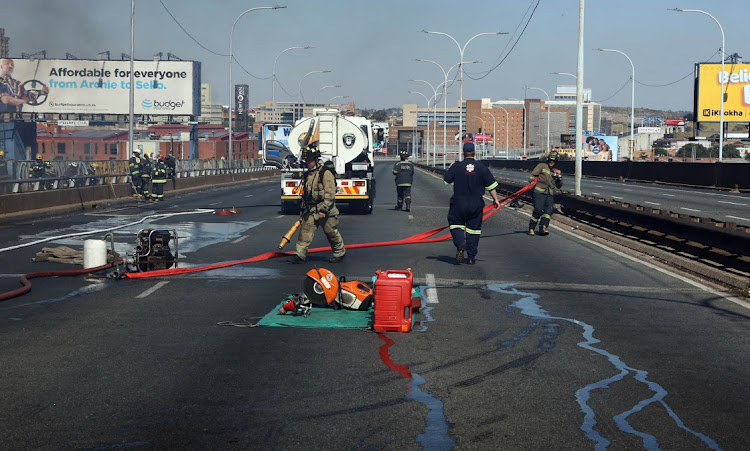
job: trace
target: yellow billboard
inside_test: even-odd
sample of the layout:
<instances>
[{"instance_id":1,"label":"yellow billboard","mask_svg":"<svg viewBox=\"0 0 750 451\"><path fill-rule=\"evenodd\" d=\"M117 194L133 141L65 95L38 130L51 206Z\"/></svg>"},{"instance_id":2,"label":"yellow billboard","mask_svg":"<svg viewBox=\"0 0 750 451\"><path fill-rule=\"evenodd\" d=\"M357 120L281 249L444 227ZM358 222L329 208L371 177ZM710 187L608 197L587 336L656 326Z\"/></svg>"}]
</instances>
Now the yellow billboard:
<instances>
[{"instance_id":1,"label":"yellow billboard","mask_svg":"<svg viewBox=\"0 0 750 451\"><path fill-rule=\"evenodd\" d=\"M724 107L724 122L740 122L745 123L750 122L750 64L725 63L724 72L721 71L721 63L701 63L696 65L697 69L695 113L696 121L701 122L720 122L720 106L722 82L724 83L725 100Z\"/></svg>"}]
</instances>

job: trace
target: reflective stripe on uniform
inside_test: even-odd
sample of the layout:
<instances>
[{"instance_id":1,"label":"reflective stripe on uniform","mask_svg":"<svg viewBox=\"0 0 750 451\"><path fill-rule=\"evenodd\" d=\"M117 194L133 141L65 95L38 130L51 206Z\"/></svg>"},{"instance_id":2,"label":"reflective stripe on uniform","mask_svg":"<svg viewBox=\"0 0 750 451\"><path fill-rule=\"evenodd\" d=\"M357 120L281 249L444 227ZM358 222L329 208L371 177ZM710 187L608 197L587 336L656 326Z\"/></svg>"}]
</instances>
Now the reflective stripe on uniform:
<instances>
[{"instance_id":1,"label":"reflective stripe on uniform","mask_svg":"<svg viewBox=\"0 0 750 451\"><path fill-rule=\"evenodd\" d=\"M477 230L466 228L466 233L469 234L475 235L479 235L481 234L481 230Z\"/></svg>"},{"instance_id":2,"label":"reflective stripe on uniform","mask_svg":"<svg viewBox=\"0 0 750 451\"><path fill-rule=\"evenodd\" d=\"M496 181L489 186L485 188L488 192L489 191L496 188L498 185L498 183Z\"/></svg>"}]
</instances>

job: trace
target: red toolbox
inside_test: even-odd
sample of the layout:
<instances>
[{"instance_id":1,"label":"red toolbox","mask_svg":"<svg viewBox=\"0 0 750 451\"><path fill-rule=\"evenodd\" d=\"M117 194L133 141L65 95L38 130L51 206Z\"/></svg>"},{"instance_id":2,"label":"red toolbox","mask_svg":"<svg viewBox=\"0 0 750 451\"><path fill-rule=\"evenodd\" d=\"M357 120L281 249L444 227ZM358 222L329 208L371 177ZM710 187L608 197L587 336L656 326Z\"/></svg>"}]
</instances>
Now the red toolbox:
<instances>
[{"instance_id":1,"label":"red toolbox","mask_svg":"<svg viewBox=\"0 0 750 451\"><path fill-rule=\"evenodd\" d=\"M394 331L399 332L410 332L412 325L412 300L413 276L411 270L393 270L381 271L376 271L375 288L374 330L380 332Z\"/></svg>"}]
</instances>

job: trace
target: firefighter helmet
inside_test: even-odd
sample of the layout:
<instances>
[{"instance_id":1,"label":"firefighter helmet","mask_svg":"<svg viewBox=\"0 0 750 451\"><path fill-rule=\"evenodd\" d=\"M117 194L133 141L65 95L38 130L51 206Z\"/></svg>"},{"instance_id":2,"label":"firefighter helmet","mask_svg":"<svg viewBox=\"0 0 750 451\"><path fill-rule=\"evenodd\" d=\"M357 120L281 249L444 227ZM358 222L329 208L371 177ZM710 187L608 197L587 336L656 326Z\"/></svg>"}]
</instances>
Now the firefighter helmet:
<instances>
[{"instance_id":1,"label":"firefighter helmet","mask_svg":"<svg viewBox=\"0 0 750 451\"><path fill-rule=\"evenodd\" d=\"M0 150L0 157L4 156L5 155L5 151L4 150Z\"/></svg>"},{"instance_id":2,"label":"firefighter helmet","mask_svg":"<svg viewBox=\"0 0 750 451\"><path fill-rule=\"evenodd\" d=\"M43 158L41 154L37 154L36 157L37 160L42 160L42 158Z\"/></svg>"},{"instance_id":3,"label":"firefighter helmet","mask_svg":"<svg viewBox=\"0 0 750 451\"><path fill-rule=\"evenodd\" d=\"M550 151L550 152L547 159L549 161L557 161L558 159L558 152L553 150L554 151Z\"/></svg>"},{"instance_id":4,"label":"firefighter helmet","mask_svg":"<svg viewBox=\"0 0 750 451\"><path fill-rule=\"evenodd\" d=\"M319 148L316 146L307 146L303 151L305 161L310 161L320 159L321 155Z\"/></svg>"}]
</instances>

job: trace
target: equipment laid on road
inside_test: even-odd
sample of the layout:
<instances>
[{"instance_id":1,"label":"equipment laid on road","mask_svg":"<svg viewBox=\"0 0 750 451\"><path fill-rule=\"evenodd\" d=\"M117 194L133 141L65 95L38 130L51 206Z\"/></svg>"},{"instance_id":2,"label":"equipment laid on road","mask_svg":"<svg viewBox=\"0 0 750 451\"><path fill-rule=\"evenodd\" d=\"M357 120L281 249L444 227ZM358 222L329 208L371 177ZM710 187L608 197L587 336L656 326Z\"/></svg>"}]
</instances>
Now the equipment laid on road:
<instances>
[{"instance_id":1,"label":"equipment laid on road","mask_svg":"<svg viewBox=\"0 0 750 451\"><path fill-rule=\"evenodd\" d=\"M168 230L144 229L139 231L137 235L133 254L127 254L124 260L124 271L121 272L118 263L116 272L110 275L110 277L118 278L123 276L127 272L144 272L158 270L166 270L173 266L177 269L178 259L178 238L175 230ZM174 253L172 253L171 242L173 242L174 249Z\"/></svg>"},{"instance_id":2,"label":"equipment laid on road","mask_svg":"<svg viewBox=\"0 0 750 451\"><path fill-rule=\"evenodd\" d=\"M343 275L340 280L330 271L324 268L314 268L308 272L304 284L304 293L312 304L326 306L330 305L337 309L344 308L354 310L368 310L372 305L374 298L372 289L364 283L357 281L346 282Z\"/></svg>"},{"instance_id":3,"label":"equipment laid on road","mask_svg":"<svg viewBox=\"0 0 750 451\"><path fill-rule=\"evenodd\" d=\"M304 162L303 153L309 146L315 146L320 150L321 158L324 164L330 162L336 174L337 183L336 203L358 207L360 213L371 214L375 195L375 180L373 172L374 155L372 145L372 124L369 120L359 116L342 116L337 109L314 109L314 117L300 119L291 131L288 142L290 150L298 160ZM303 188L303 169L282 169L281 180L281 210L283 214L299 211Z\"/></svg>"},{"instance_id":4,"label":"equipment laid on road","mask_svg":"<svg viewBox=\"0 0 750 451\"><path fill-rule=\"evenodd\" d=\"M412 310L419 307L419 299L413 299L413 275L410 269L405 270L398 270L376 271L375 290L375 308L373 329L378 332L386 332L390 331L403 332L411 332L413 317Z\"/></svg>"},{"instance_id":5,"label":"equipment laid on road","mask_svg":"<svg viewBox=\"0 0 750 451\"><path fill-rule=\"evenodd\" d=\"M284 236L283 234L281 241L278 246L278 249L281 250L285 245L289 243L294 235L302 224L302 219L298 219L294 224L288 231Z\"/></svg>"},{"instance_id":6,"label":"equipment laid on road","mask_svg":"<svg viewBox=\"0 0 750 451\"><path fill-rule=\"evenodd\" d=\"M282 304L278 311L279 314L285 314L291 311L294 315L301 314L305 317L308 317L312 309L311 301L303 294L290 294Z\"/></svg>"}]
</instances>

